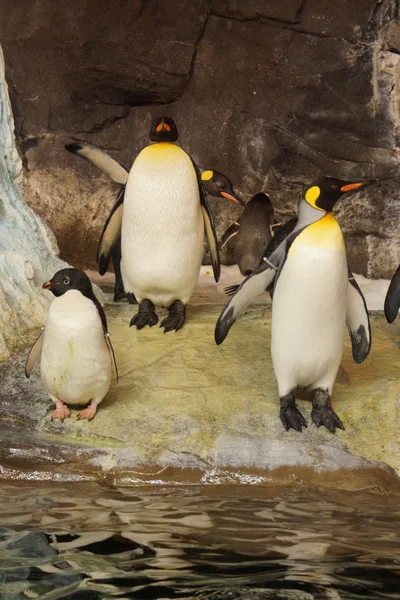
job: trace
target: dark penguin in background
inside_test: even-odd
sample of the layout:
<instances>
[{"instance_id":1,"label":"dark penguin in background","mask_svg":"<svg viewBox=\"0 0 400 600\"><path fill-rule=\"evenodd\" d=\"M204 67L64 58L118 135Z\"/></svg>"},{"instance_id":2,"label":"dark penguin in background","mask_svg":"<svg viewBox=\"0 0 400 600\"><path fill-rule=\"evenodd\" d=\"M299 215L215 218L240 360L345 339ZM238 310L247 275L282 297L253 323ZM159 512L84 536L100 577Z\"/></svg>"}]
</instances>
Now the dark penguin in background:
<instances>
[{"instance_id":1,"label":"dark penguin in background","mask_svg":"<svg viewBox=\"0 0 400 600\"><path fill-rule=\"evenodd\" d=\"M387 294L385 299L384 308L386 318L389 323L391 323L395 320L397 315L400 308L400 265L394 275L389 286Z\"/></svg>"},{"instance_id":2,"label":"dark penguin in background","mask_svg":"<svg viewBox=\"0 0 400 600\"><path fill-rule=\"evenodd\" d=\"M295 401L297 388L312 391L312 420L317 427L324 426L333 433L338 428L344 428L340 419L332 409L331 398L333 385L340 365L346 323L349 330L354 361L360 364L368 355L371 344L371 335L368 312L363 295L347 265L346 251L341 228L332 213L333 208L342 195L361 188L366 182L348 182L330 178L322 178L309 187L300 202L298 219L293 229L263 261L260 267L242 282L218 319L215 331L215 338L217 345L223 342L233 324L255 297L273 285L273 293L271 337L271 351L274 370L278 385L280 401L280 418L286 430L293 428L300 432L307 424Z\"/></svg>"},{"instance_id":3,"label":"dark penguin in background","mask_svg":"<svg viewBox=\"0 0 400 600\"><path fill-rule=\"evenodd\" d=\"M242 215L230 225L223 235L219 243L220 250L227 244L231 245L233 252L233 257L235 262L238 266L242 275L247 276L259 266L264 252L272 237L274 230L274 210L272 204L268 195L262 192L255 195L247 204L247 210L243 211Z\"/></svg>"},{"instance_id":4,"label":"dark penguin in background","mask_svg":"<svg viewBox=\"0 0 400 600\"><path fill-rule=\"evenodd\" d=\"M65 146L68 151L79 156L92 164L100 170L110 176L112 180L122 186L115 203L107 219L102 232L97 253L97 262L100 275L104 275L108 269L110 258L112 259L115 274L114 301L118 302L126 297L131 304L137 304L134 293L125 293L121 272L121 232L123 205L125 194L125 189L130 169L122 162L112 157L102 150L89 144L74 142ZM215 197L227 199L246 207L245 203L236 195L231 181L227 176L215 170L198 167L201 177L201 185L204 193ZM215 241L211 231L207 234L208 242L215 246ZM211 250L212 257L218 250L214 246Z\"/></svg>"},{"instance_id":5,"label":"dark penguin in background","mask_svg":"<svg viewBox=\"0 0 400 600\"><path fill-rule=\"evenodd\" d=\"M41 353L40 373L43 386L56 405L52 418L62 421L71 414L66 404L74 405L91 404L79 413L80 418L92 419L96 413L97 407L106 395L110 387L112 364L114 365L118 381L118 376L114 353L108 331L106 316L102 307L93 292L90 280L83 271L73 268L66 268L57 272L50 281L45 282L42 287L52 292L56 296L50 306L45 326L41 334L33 346L26 361L25 374L29 378L36 361Z\"/></svg>"}]
</instances>

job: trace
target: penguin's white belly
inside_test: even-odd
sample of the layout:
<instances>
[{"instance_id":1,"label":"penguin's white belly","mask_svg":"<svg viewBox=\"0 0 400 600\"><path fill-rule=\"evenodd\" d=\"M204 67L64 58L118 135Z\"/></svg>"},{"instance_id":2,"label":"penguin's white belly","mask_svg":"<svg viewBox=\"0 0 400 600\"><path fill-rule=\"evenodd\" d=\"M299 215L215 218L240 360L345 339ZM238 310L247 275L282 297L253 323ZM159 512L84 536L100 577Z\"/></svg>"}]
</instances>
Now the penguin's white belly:
<instances>
[{"instance_id":1,"label":"penguin's white belly","mask_svg":"<svg viewBox=\"0 0 400 600\"><path fill-rule=\"evenodd\" d=\"M147 299L160 306L169 306L176 300L188 302L198 279L204 248L204 226L196 174L190 158L182 149L173 144L160 143L148 146L139 155L133 165L129 175L124 202L122 230L122 255L121 268L125 289L134 293L138 300Z\"/></svg>"},{"instance_id":2,"label":"penguin's white belly","mask_svg":"<svg viewBox=\"0 0 400 600\"><path fill-rule=\"evenodd\" d=\"M280 396L284 396L297 387L324 388L331 392L342 355L345 329L347 289L347 262L344 246L303 244L299 243L294 252L290 251L277 283L273 299L272 320L272 356L274 368L278 383Z\"/></svg>"},{"instance_id":3,"label":"penguin's white belly","mask_svg":"<svg viewBox=\"0 0 400 600\"><path fill-rule=\"evenodd\" d=\"M41 377L44 388L53 397L69 404L81 404L86 403L93 399L98 403L104 398L110 386L111 378L111 358L105 341L100 317L96 308L92 301L84 296L78 290L70 290L60 297L55 299L50 306L45 328L41 360Z\"/></svg>"}]
</instances>

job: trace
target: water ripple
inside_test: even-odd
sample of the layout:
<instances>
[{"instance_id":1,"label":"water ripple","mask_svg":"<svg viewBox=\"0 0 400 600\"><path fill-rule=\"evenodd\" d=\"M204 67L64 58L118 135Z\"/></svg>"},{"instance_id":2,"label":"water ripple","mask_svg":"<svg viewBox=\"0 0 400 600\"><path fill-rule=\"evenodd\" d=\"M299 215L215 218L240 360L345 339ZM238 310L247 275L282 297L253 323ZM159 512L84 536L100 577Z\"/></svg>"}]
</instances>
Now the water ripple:
<instances>
[{"instance_id":1,"label":"water ripple","mask_svg":"<svg viewBox=\"0 0 400 600\"><path fill-rule=\"evenodd\" d=\"M315 599L400 598L400 508L397 498L355 493L283 492L276 496L265 488L254 488L213 486L201 488L110 488L89 484L53 485L37 486L3 485L1 489L0 542L0 593L3 600L38 598L49 599L168 598L189 598L221 600L269 598Z\"/></svg>"}]
</instances>

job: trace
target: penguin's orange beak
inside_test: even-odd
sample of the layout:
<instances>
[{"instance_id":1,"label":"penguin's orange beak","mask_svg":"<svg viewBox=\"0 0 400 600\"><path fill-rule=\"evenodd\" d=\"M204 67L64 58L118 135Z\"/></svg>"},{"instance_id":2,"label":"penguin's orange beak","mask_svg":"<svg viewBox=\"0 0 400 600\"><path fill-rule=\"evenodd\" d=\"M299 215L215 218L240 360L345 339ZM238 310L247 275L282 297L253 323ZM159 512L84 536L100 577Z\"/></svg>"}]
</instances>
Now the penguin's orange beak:
<instances>
[{"instance_id":1,"label":"penguin's orange beak","mask_svg":"<svg viewBox=\"0 0 400 600\"><path fill-rule=\"evenodd\" d=\"M48 282L43 283L42 287L43 289L47 289L51 287L53 285L51 281L46 281Z\"/></svg>"},{"instance_id":2,"label":"penguin's orange beak","mask_svg":"<svg viewBox=\"0 0 400 600\"><path fill-rule=\"evenodd\" d=\"M220 195L227 199L233 201L231 202L237 203L241 205L245 208L247 208L247 207L246 203L236 196L235 196L224 191L219 191Z\"/></svg>"},{"instance_id":3,"label":"penguin's orange beak","mask_svg":"<svg viewBox=\"0 0 400 600\"><path fill-rule=\"evenodd\" d=\"M355 183L347 184L340 188L341 190L341 192L349 192L360 188L365 185L363 184L366 182L358 182L360 183Z\"/></svg>"}]
</instances>

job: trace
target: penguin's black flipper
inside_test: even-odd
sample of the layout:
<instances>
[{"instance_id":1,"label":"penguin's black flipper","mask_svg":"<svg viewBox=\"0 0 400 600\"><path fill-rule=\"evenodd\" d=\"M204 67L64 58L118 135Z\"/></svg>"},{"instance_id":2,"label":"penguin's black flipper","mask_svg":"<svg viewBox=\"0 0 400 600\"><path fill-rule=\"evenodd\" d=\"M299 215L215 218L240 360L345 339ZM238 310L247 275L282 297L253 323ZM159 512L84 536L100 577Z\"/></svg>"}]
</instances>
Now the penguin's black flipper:
<instances>
[{"instance_id":1,"label":"penguin's black flipper","mask_svg":"<svg viewBox=\"0 0 400 600\"><path fill-rule=\"evenodd\" d=\"M240 222L238 221L234 221L227 229L224 233L219 242L219 250L223 250L221 249L227 244L229 240L237 234L240 228Z\"/></svg>"},{"instance_id":2,"label":"penguin's black flipper","mask_svg":"<svg viewBox=\"0 0 400 600\"><path fill-rule=\"evenodd\" d=\"M280 264L279 255L285 256L285 254L278 251L271 257L271 261L265 262L257 269L250 274L240 285L232 298L225 307L220 316L217 322L215 330L215 340L218 345L222 343L226 337L231 327L236 320L239 314L243 312L254 298L266 290L268 285L273 282ZM274 259L278 261L275 264Z\"/></svg>"},{"instance_id":3,"label":"penguin's black flipper","mask_svg":"<svg viewBox=\"0 0 400 600\"><path fill-rule=\"evenodd\" d=\"M44 327L42 327L41 333L34 343L30 351L26 361L25 368L25 374L28 379L31 374L35 364L40 355L42 349L44 337Z\"/></svg>"},{"instance_id":4,"label":"penguin's black flipper","mask_svg":"<svg viewBox=\"0 0 400 600\"><path fill-rule=\"evenodd\" d=\"M391 323L394 321L398 313L400 306L400 265L394 275L389 286L384 305L385 315L388 322Z\"/></svg>"},{"instance_id":5,"label":"penguin's black flipper","mask_svg":"<svg viewBox=\"0 0 400 600\"><path fill-rule=\"evenodd\" d=\"M115 370L117 383L119 382L119 377L114 350L111 342L110 335L108 331L108 326L106 316L103 308L99 301L93 291L85 296L92 300L96 307L98 311L101 321L106 344L111 356Z\"/></svg>"},{"instance_id":6,"label":"penguin's black flipper","mask_svg":"<svg viewBox=\"0 0 400 600\"><path fill-rule=\"evenodd\" d=\"M368 311L364 297L355 279L349 269L348 277L346 321L351 339L353 359L356 363L360 363L364 361L368 355L371 347L371 331Z\"/></svg>"},{"instance_id":7,"label":"penguin's black flipper","mask_svg":"<svg viewBox=\"0 0 400 600\"><path fill-rule=\"evenodd\" d=\"M124 186L120 191L116 202L104 226L99 243L97 254L98 270L101 276L107 271L113 248L117 243L121 235L123 207L125 188Z\"/></svg>"},{"instance_id":8,"label":"penguin's black flipper","mask_svg":"<svg viewBox=\"0 0 400 600\"><path fill-rule=\"evenodd\" d=\"M119 380L119 376L115 355L114 350L112 345L110 335L108 331L105 335L105 337L106 343L112 359L115 372L116 376L116 381L118 385Z\"/></svg>"},{"instance_id":9,"label":"penguin's black flipper","mask_svg":"<svg viewBox=\"0 0 400 600\"><path fill-rule=\"evenodd\" d=\"M214 278L217 283L220 278L220 259L219 255L217 238L213 218L204 194L202 199L201 197L201 207L203 215L205 231L208 243L213 268Z\"/></svg>"},{"instance_id":10,"label":"penguin's black flipper","mask_svg":"<svg viewBox=\"0 0 400 600\"><path fill-rule=\"evenodd\" d=\"M94 146L88 144L77 142L66 144L65 148L70 152L83 158L108 175L117 183L124 185L126 184L129 172L129 168L122 162L112 157L102 150Z\"/></svg>"},{"instance_id":11,"label":"penguin's black flipper","mask_svg":"<svg viewBox=\"0 0 400 600\"><path fill-rule=\"evenodd\" d=\"M115 277L114 294L114 302L119 302L127 297L124 288L121 271L121 260L122 256L121 247L121 236L119 236L113 248L111 253L111 257L114 268Z\"/></svg>"}]
</instances>

